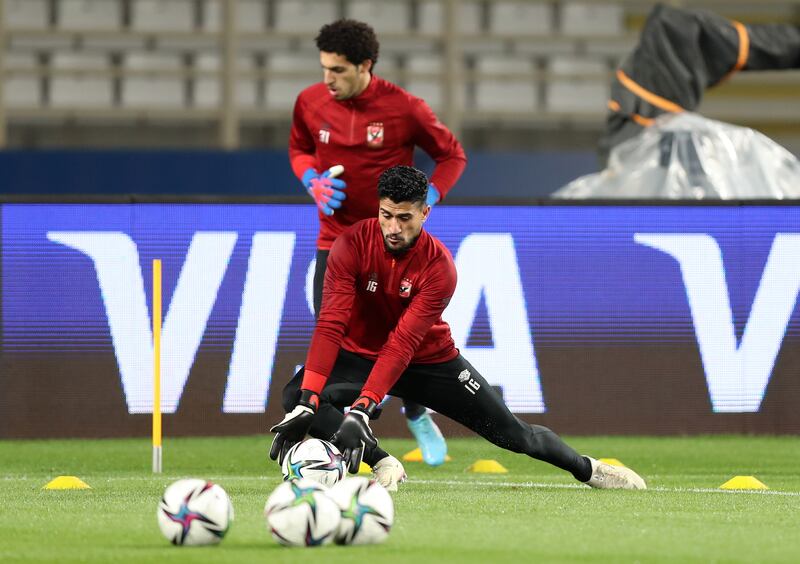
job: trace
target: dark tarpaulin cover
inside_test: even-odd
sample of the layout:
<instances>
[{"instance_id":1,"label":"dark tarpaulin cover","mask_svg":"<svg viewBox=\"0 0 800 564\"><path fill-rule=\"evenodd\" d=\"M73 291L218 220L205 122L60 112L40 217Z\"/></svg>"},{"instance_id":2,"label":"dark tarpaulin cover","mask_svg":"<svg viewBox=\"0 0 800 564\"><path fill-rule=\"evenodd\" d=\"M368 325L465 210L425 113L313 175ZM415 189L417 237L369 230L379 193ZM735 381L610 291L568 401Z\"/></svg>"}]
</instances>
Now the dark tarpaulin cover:
<instances>
[{"instance_id":1,"label":"dark tarpaulin cover","mask_svg":"<svg viewBox=\"0 0 800 564\"><path fill-rule=\"evenodd\" d=\"M601 159L605 161L611 148L639 133L654 118L662 114L696 110L706 89L719 83L736 71L792 69L800 68L800 27L782 24L746 25L731 21L709 11L684 9L658 4L649 15L637 46L622 62L612 83L606 130L599 147Z\"/></svg>"}]
</instances>

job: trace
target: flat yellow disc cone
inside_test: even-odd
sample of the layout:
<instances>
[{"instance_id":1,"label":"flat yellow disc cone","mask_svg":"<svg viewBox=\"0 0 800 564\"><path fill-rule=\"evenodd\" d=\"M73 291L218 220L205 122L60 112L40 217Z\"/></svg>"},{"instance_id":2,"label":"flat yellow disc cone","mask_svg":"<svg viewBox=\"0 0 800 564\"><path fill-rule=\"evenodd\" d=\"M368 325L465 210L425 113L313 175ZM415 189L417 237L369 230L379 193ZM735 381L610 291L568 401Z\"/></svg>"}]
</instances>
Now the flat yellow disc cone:
<instances>
[{"instance_id":1,"label":"flat yellow disc cone","mask_svg":"<svg viewBox=\"0 0 800 564\"><path fill-rule=\"evenodd\" d=\"M371 467L362 461L360 464L359 471L358 469L358 474L366 474L371 475L372 471Z\"/></svg>"},{"instance_id":2,"label":"flat yellow disc cone","mask_svg":"<svg viewBox=\"0 0 800 564\"><path fill-rule=\"evenodd\" d=\"M424 462L423 456L420 448L413 449L415 450L410 451L403 456L401 460L408 462ZM445 460L447 463L453 459L448 455L446 455Z\"/></svg>"},{"instance_id":3,"label":"flat yellow disc cone","mask_svg":"<svg viewBox=\"0 0 800 564\"><path fill-rule=\"evenodd\" d=\"M467 472L480 473L506 473L509 471L495 460L485 459L479 459L466 469Z\"/></svg>"},{"instance_id":4,"label":"flat yellow disc cone","mask_svg":"<svg viewBox=\"0 0 800 564\"><path fill-rule=\"evenodd\" d=\"M58 476L43 487L42 489L55 490L84 489L91 489L91 487L76 476Z\"/></svg>"},{"instance_id":5,"label":"flat yellow disc cone","mask_svg":"<svg viewBox=\"0 0 800 564\"><path fill-rule=\"evenodd\" d=\"M768 487L754 476L735 476L720 486L720 489L731 490L762 490L769 489Z\"/></svg>"},{"instance_id":6,"label":"flat yellow disc cone","mask_svg":"<svg viewBox=\"0 0 800 564\"><path fill-rule=\"evenodd\" d=\"M624 467L626 466L622 463L622 462L615 458L600 458L599 461L613 466Z\"/></svg>"}]
</instances>

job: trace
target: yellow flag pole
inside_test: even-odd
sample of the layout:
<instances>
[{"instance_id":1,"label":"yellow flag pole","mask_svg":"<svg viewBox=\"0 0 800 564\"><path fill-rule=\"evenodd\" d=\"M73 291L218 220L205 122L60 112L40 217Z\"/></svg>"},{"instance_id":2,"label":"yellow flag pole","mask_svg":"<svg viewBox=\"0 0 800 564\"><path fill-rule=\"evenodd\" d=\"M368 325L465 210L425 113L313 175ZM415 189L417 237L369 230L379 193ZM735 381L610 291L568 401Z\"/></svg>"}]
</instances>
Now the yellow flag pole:
<instances>
[{"instance_id":1,"label":"yellow flag pole","mask_svg":"<svg viewBox=\"0 0 800 564\"><path fill-rule=\"evenodd\" d=\"M152 472L160 474L162 471L162 428L161 405L161 337L162 315L162 282L161 259L153 259L153 284L152 330L153 338L153 399L152 422Z\"/></svg>"}]
</instances>

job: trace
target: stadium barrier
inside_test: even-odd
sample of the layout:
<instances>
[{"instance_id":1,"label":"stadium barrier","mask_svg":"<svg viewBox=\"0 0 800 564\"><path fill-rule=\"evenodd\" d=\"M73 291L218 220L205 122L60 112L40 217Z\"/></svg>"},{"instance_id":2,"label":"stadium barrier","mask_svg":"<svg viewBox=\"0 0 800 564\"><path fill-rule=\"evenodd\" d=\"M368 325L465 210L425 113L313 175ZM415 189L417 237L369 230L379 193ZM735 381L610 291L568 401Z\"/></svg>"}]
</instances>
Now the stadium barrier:
<instances>
[{"instance_id":1,"label":"stadium barrier","mask_svg":"<svg viewBox=\"0 0 800 564\"><path fill-rule=\"evenodd\" d=\"M796 303L800 282L800 207L767 203L539 202L532 205L440 205L426 226L452 250L459 272L459 288L445 314L457 345L493 387L519 416L569 434L794 433L799 427L800 317ZM280 389L303 359L313 327L310 281L317 225L312 205L271 203L160 203L10 202L0 203L0 280L2 287L0 350L0 437L148 436L152 406L152 351L150 321L152 258L163 261L162 403L165 436L262 433L281 416ZM374 427L383 437L408 433L397 409L388 408ZM445 422L445 433L460 434L464 428Z\"/></svg>"},{"instance_id":2,"label":"stadium barrier","mask_svg":"<svg viewBox=\"0 0 800 564\"><path fill-rule=\"evenodd\" d=\"M208 203L211 197L221 197L229 203L234 197L245 197L249 201L264 196L294 196L304 203L302 186L291 171L286 150L221 151L51 150L0 152L0 170L2 174L0 194L16 194L23 202L41 194L46 202L54 195L76 201L99 198L107 201L130 202L146 197L144 201L169 200L170 195L179 197L179 201L195 200ZM453 197L499 200L545 197L580 175L597 172L597 157L590 151L565 151L511 152L468 151L468 170L452 193ZM415 155L415 165L430 174L434 164L422 151Z\"/></svg>"}]
</instances>

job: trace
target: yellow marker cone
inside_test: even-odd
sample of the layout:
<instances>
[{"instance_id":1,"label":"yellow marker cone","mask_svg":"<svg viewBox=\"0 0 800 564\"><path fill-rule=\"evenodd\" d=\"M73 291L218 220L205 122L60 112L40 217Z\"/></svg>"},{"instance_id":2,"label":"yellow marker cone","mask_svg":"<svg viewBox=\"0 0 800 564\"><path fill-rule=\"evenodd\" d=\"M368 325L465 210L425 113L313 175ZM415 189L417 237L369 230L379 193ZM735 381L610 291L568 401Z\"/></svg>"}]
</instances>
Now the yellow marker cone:
<instances>
[{"instance_id":1,"label":"yellow marker cone","mask_svg":"<svg viewBox=\"0 0 800 564\"><path fill-rule=\"evenodd\" d=\"M720 486L719 487L720 489L731 490L761 490L770 489L765 484L753 476L735 476Z\"/></svg>"},{"instance_id":2,"label":"yellow marker cone","mask_svg":"<svg viewBox=\"0 0 800 564\"><path fill-rule=\"evenodd\" d=\"M621 461L615 458L599 458L598 460L601 462L614 466L622 467L626 467Z\"/></svg>"},{"instance_id":3,"label":"yellow marker cone","mask_svg":"<svg viewBox=\"0 0 800 564\"><path fill-rule=\"evenodd\" d=\"M401 460L408 462L424 462L423 456L420 448L413 449L415 450L410 451L403 456ZM447 463L453 459L448 455L446 455L445 460Z\"/></svg>"},{"instance_id":4,"label":"yellow marker cone","mask_svg":"<svg viewBox=\"0 0 800 564\"><path fill-rule=\"evenodd\" d=\"M506 473L509 471L495 460L483 459L479 459L466 469L467 472L480 473Z\"/></svg>"},{"instance_id":5,"label":"yellow marker cone","mask_svg":"<svg viewBox=\"0 0 800 564\"><path fill-rule=\"evenodd\" d=\"M358 469L358 474L366 474L371 475L372 471L371 467L362 461L360 464L359 471Z\"/></svg>"},{"instance_id":6,"label":"yellow marker cone","mask_svg":"<svg viewBox=\"0 0 800 564\"><path fill-rule=\"evenodd\" d=\"M82 489L91 489L91 487L76 476L58 476L43 487L42 489L55 490Z\"/></svg>"}]
</instances>

